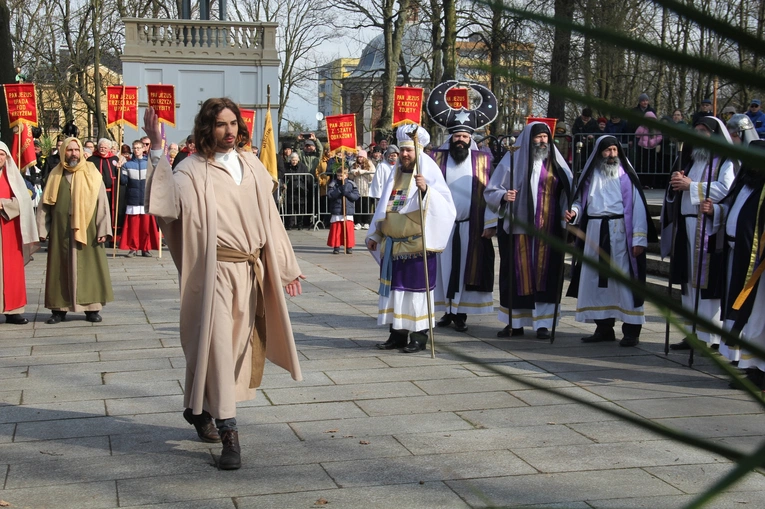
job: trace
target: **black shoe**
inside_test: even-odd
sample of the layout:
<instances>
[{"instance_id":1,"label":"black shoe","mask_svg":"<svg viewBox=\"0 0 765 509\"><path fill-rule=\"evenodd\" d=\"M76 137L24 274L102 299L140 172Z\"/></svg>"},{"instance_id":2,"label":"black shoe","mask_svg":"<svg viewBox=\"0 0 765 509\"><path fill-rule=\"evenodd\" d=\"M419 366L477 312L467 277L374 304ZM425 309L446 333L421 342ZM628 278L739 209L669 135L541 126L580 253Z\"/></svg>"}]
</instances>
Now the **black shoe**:
<instances>
[{"instance_id":1,"label":"black shoe","mask_svg":"<svg viewBox=\"0 0 765 509\"><path fill-rule=\"evenodd\" d=\"M404 346L402 351L405 353L412 353L420 351L425 350L426 345L427 341L427 335L422 333L412 332L409 336L409 343L405 346Z\"/></svg>"},{"instance_id":2,"label":"black shoe","mask_svg":"<svg viewBox=\"0 0 765 509\"><path fill-rule=\"evenodd\" d=\"M99 323L102 322L102 318L98 311L86 311L85 313L86 317L86 321L95 323Z\"/></svg>"},{"instance_id":3,"label":"black shoe","mask_svg":"<svg viewBox=\"0 0 765 509\"><path fill-rule=\"evenodd\" d=\"M5 314L7 324L25 325L29 323L28 319L24 317L20 314Z\"/></svg>"},{"instance_id":4,"label":"black shoe","mask_svg":"<svg viewBox=\"0 0 765 509\"><path fill-rule=\"evenodd\" d=\"M446 314L435 324L439 327L444 327L449 326L452 322L452 315L448 313L444 313Z\"/></svg>"},{"instance_id":5,"label":"black shoe","mask_svg":"<svg viewBox=\"0 0 765 509\"><path fill-rule=\"evenodd\" d=\"M523 327L519 328L513 328L511 333L511 337L516 337L523 336L525 335L525 331Z\"/></svg>"},{"instance_id":6,"label":"black shoe","mask_svg":"<svg viewBox=\"0 0 765 509\"><path fill-rule=\"evenodd\" d=\"M221 455L218 462L218 467L222 470L235 470L241 468L241 450L238 438L238 431L230 430L225 430L220 433L220 438L223 445Z\"/></svg>"},{"instance_id":7,"label":"black shoe","mask_svg":"<svg viewBox=\"0 0 765 509\"><path fill-rule=\"evenodd\" d=\"M453 319L454 325L454 329L458 332L464 332L468 330L468 327L463 319L462 319L458 317Z\"/></svg>"},{"instance_id":8,"label":"black shoe","mask_svg":"<svg viewBox=\"0 0 765 509\"><path fill-rule=\"evenodd\" d=\"M135 257L136 255L136 251L132 250L129 250L129 251L125 256L129 258Z\"/></svg>"},{"instance_id":9,"label":"black shoe","mask_svg":"<svg viewBox=\"0 0 765 509\"><path fill-rule=\"evenodd\" d=\"M212 416L208 412L204 411L199 415L194 415L191 408L186 408L183 413L184 419L190 424L194 426L199 437L203 442L212 443L218 443L222 441L214 424Z\"/></svg>"},{"instance_id":10,"label":"black shoe","mask_svg":"<svg viewBox=\"0 0 765 509\"><path fill-rule=\"evenodd\" d=\"M142 251L142 257L152 257L152 255L150 251Z\"/></svg>"},{"instance_id":11,"label":"black shoe","mask_svg":"<svg viewBox=\"0 0 765 509\"><path fill-rule=\"evenodd\" d=\"M497 332L497 337L503 338L510 337L511 331L509 324L508 326Z\"/></svg>"},{"instance_id":12,"label":"black shoe","mask_svg":"<svg viewBox=\"0 0 765 509\"><path fill-rule=\"evenodd\" d=\"M544 327L539 327L541 328L537 329L536 334L537 339L550 339L551 335L548 329Z\"/></svg>"},{"instance_id":13,"label":"black shoe","mask_svg":"<svg viewBox=\"0 0 765 509\"><path fill-rule=\"evenodd\" d=\"M346 254L353 254L353 250L352 248L348 248L346 252Z\"/></svg>"},{"instance_id":14,"label":"black shoe","mask_svg":"<svg viewBox=\"0 0 765 509\"><path fill-rule=\"evenodd\" d=\"M593 335L581 338L581 341L585 343L593 343L602 342L615 341L615 335L613 331L609 334L605 334L601 333L596 330L596 331Z\"/></svg>"},{"instance_id":15,"label":"black shoe","mask_svg":"<svg viewBox=\"0 0 765 509\"><path fill-rule=\"evenodd\" d=\"M51 312L53 313L51 317L47 320L46 319L46 324L57 324L61 322L66 320L66 312L55 311Z\"/></svg>"},{"instance_id":16,"label":"black shoe","mask_svg":"<svg viewBox=\"0 0 765 509\"><path fill-rule=\"evenodd\" d=\"M691 349L691 346L689 342L687 342L685 338L683 340L677 343L670 344L669 348L676 351L689 350Z\"/></svg>"},{"instance_id":17,"label":"black shoe","mask_svg":"<svg viewBox=\"0 0 765 509\"><path fill-rule=\"evenodd\" d=\"M637 337L631 337L625 336L620 340L619 345L622 347L634 347L638 345L639 343L639 338Z\"/></svg>"},{"instance_id":18,"label":"black shoe","mask_svg":"<svg viewBox=\"0 0 765 509\"><path fill-rule=\"evenodd\" d=\"M388 350L399 349L405 347L407 343L407 338L406 336L395 331L393 331L389 336L388 340L384 343L380 343L376 344L376 348L383 350Z\"/></svg>"},{"instance_id":19,"label":"black shoe","mask_svg":"<svg viewBox=\"0 0 765 509\"><path fill-rule=\"evenodd\" d=\"M341 254L340 253L340 249L338 248L334 248L332 254L337 255Z\"/></svg>"}]
</instances>

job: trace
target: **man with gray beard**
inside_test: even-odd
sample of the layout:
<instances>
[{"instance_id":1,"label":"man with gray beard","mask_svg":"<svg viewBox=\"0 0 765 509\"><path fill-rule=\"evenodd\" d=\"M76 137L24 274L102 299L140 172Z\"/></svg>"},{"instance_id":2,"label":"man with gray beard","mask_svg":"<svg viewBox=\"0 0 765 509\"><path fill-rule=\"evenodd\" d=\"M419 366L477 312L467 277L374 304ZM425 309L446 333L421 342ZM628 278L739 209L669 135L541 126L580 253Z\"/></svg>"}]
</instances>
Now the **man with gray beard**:
<instances>
[{"instance_id":1,"label":"man with gray beard","mask_svg":"<svg viewBox=\"0 0 765 509\"><path fill-rule=\"evenodd\" d=\"M566 222L579 226L585 233L585 240L578 239L577 244L586 257L608 263L633 279L644 283L646 279L646 249L648 242L656 242L656 233L647 210L647 204L637 175L623 152L619 142L614 136L602 136L598 141L584 168L575 192L571 209L565 213ZM644 318L643 299L628 288L602 274L596 269L577 260L574 266L568 296L577 297L576 321L597 324L593 335L581 338L585 344L615 340L614 324L617 318L623 322L620 346L632 347L638 344Z\"/></svg>"},{"instance_id":2,"label":"man with gray beard","mask_svg":"<svg viewBox=\"0 0 765 509\"><path fill-rule=\"evenodd\" d=\"M695 306L696 292L700 290L700 295L697 313L722 326L720 300L724 289L723 234L713 234L711 222L704 227L702 221L706 220L699 209L707 194L712 203L718 203L726 196L734 179L734 162L710 152L707 148L697 147L691 148L687 143L683 155L690 151L690 159L681 170L673 173L664 200L662 218L661 257L673 256L671 280L673 284L680 284L682 289L682 304L686 309L693 310ZM696 133L703 136L712 137L731 143L731 138L727 128L719 119L711 116L700 117L694 128ZM696 332L699 338L715 349L720 342L720 336L701 330ZM670 345L672 350L687 350L692 347L684 338L681 342ZM700 268L697 246L701 246L704 252ZM701 271L700 289L696 288L699 271ZM691 323L686 322L687 329L691 329ZM707 182L711 183L708 190Z\"/></svg>"},{"instance_id":3,"label":"man with gray beard","mask_svg":"<svg viewBox=\"0 0 765 509\"><path fill-rule=\"evenodd\" d=\"M553 142L549 127L543 122L532 122L523 130L515 144L515 154L508 151L497 166L485 191L485 196L489 208L503 218L502 227L498 228L498 245L501 259L499 281L500 306L497 318L508 326L497 333L498 337L523 336L526 325L533 328L538 339L548 339L555 317L555 308L560 298L560 282L562 274L563 255L536 236L529 235L520 224L530 225L548 235L564 239L563 214L569 207L573 176L567 164Z\"/></svg>"}]
</instances>

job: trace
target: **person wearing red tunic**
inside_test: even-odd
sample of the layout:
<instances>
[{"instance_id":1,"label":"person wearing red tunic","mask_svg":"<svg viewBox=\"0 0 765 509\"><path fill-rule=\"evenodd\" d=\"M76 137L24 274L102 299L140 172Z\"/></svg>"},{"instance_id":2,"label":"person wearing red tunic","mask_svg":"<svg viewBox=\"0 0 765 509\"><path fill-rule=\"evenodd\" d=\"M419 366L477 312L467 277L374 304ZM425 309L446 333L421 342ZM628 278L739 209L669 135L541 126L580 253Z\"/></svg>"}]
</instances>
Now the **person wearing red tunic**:
<instances>
[{"instance_id":1,"label":"person wearing red tunic","mask_svg":"<svg viewBox=\"0 0 765 509\"><path fill-rule=\"evenodd\" d=\"M23 177L11 156L11 152L5 143L0 142L0 310L5 315L6 323L23 325L28 323L28 319L22 315L27 302L24 270L25 256L31 254L38 238L31 198Z\"/></svg>"}]
</instances>

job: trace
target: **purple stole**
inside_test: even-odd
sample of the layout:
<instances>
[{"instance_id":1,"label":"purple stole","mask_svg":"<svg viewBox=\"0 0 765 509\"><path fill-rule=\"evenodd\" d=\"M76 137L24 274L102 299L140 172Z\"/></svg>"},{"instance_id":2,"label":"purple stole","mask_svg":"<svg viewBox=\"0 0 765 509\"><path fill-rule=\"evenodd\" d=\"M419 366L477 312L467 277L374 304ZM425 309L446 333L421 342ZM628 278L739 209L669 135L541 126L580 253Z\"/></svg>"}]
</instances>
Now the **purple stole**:
<instances>
[{"instance_id":1,"label":"purple stole","mask_svg":"<svg viewBox=\"0 0 765 509\"><path fill-rule=\"evenodd\" d=\"M551 249L549 245L536 237L525 234L517 234L515 246L514 260L517 294L521 296L531 295L536 291L546 291L546 287ZM537 191L537 203L534 217L536 229L544 231L549 234L553 233L554 223L557 219L558 205L556 200L558 181L553 172L547 170L545 161L541 168ZM532 253L536 253L536 260L533 259Z\"/></svg>"}]
</instances>

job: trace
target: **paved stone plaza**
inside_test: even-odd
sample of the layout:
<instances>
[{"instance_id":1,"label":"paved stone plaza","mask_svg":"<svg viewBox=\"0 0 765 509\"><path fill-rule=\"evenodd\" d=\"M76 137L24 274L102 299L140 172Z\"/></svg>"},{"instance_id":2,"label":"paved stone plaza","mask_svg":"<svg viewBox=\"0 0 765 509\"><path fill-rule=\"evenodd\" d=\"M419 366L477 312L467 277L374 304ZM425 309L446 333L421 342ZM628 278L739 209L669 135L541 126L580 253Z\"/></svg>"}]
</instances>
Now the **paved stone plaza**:
<instances>
[{"instance_id":1,"label":"paved stone plaza","mask_svg":"<svg viewBox=\"0 0 765 509\"><path fill-rule=\"evenodd\" d=\"M377 266L362 246L363 232L357 232L357 252L334 257L326 246L326 232L292 231L291 237L305 275L304 294L289 303L304 380L294 383L286 373L268 364L259 398L240 405L238 418L243 449L243 469L231 472L218 471L214 464L220 446L201 443L181 415L184 359L179 343L177 274L170 258L109 258L116 302L105 306L102 323L93 325L74 313L58 326L44 324L50 313L42 307L45 253L38 253L27 268L29 326L0 325L0 498L15 508L100 508L123 507L240 509L251 508L412 508L445 507L668 508L681 506L732 468L728 459L662 439L595 410L495 374L487 365L597 403L749 451L765 437L765 420L759 407L741 392L733 390L707 359L697 356L693 370L687 367L687 354L663 354L664 322L652 311L637 348L620 348L617 343L582 345L579 338L593 329L573 322L574 300L563 299L563 318L555 344L534 339L497 340L500 324L494 315L468 319L468 333L437 329L436 343L477 359L471 364L441 350L434 361L428 351L410 355L376 350L374 343L387 339L387 328L376 328ZM709 507L764 507L765 477L755 472Z\"/></svg>"}]
</instances>

